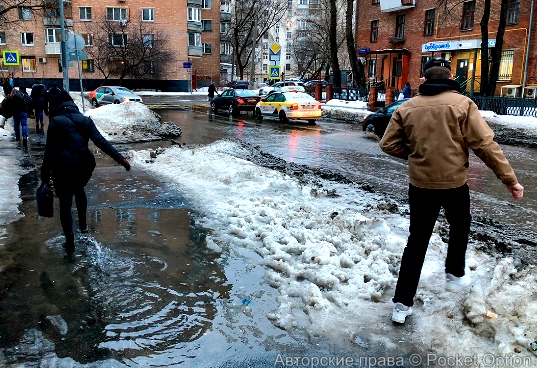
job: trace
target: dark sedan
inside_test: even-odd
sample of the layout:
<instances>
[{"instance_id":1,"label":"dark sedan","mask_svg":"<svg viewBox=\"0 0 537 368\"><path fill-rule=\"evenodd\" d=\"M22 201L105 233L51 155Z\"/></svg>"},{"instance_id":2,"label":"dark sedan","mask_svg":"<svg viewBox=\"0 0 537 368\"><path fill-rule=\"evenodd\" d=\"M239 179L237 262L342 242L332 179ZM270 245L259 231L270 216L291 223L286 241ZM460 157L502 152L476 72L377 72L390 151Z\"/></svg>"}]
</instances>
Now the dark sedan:
<instances>
[{"instance_id":1,"label":"dark sedan","mask_svg":"<svg viewBox=\"0 0 537 368\"><path fill-rule=\"evenodd\" d=\"M243 111L254 111L257 103L260 101L261 97L257 95L254 91L245 89L227 89L213 99L210 104L214 113L221 109L226 110L229 114L236 115Z\"/></svg>"},{"instance_id":2,"label":"dark sedan","mask_svg":"<svg viewBox=\"0 0 537 368\"><path fill-rule=\"evenodd\" d=\"M375 112L370 114L366 117L362 123L364 131L373 133L382 138L393 113L401 104L410 99L406 99L398 100L386 107L384 107Z\"/></svg>"}]
</instances>

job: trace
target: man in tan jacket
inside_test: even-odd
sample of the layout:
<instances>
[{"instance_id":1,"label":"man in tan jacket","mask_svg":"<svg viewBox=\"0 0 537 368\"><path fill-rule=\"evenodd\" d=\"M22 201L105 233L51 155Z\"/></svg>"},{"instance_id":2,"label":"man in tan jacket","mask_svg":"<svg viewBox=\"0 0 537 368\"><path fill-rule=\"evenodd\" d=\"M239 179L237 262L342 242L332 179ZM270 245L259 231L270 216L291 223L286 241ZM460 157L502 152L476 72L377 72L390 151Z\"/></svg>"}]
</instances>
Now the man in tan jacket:
<instances>
[{"instance_id":1,"label":"man in tan jacket","mask_svg":"<svg viewBox=\"0 0 537 368\"><path fill-rule=\"evenodd\" d=\"M518 182L514 172L499 146L493 139L494 133L480 115L478 108L473 101L459 93L460 87L459 82L453 81L449 61L442 59L433 59L424 66L425 81L419 88L419 94L401 105L394 113L380 142L381 149L387 154L408 160L410 221L408 242L402 257L399 276L393 300L394 304L392 318L393 322L404 323L407 316L412 314L412 307L429 241L441 207L443 208L450 227L447 256L445 262L446 284L448 290L455 291L470 285L471 281L469 275L465 275L465 258L471 222L469 188L466 181L470 149L486 164L507 187L515 200L522 198L524 188Z\"/></svg>"}]
</instances>

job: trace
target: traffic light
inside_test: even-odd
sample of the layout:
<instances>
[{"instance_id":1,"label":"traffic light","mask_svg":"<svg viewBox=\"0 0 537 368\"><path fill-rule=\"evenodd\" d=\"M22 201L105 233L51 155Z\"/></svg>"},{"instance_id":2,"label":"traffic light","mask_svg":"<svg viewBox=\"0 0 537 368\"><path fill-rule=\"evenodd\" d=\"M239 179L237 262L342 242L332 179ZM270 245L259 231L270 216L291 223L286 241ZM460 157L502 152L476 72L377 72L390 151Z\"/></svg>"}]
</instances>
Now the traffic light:
<instances>
[{"instance_id":1,"label":"traffic light","mask_svg":"<svg viewBox=\"0 0 537 368\"><path fill-rule=\"evenodd\" d=\"M281 78L279 78L283 81L285 77L285 73L283 72L281 72Z\"/></svg>"}]
</instances>

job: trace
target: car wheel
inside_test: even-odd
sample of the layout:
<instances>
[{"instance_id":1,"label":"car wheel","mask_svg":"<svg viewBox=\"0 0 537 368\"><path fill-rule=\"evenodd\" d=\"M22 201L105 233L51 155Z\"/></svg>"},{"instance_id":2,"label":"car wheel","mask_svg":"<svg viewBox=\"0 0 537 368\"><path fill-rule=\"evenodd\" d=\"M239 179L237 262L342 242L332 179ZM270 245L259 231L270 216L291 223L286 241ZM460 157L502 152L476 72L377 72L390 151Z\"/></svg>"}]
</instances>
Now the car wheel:
<instances>
[{"instance_id":1,"label":"car wheel","mask_svg":"<svg viewBox=\"0 0 537 368\"><path fill-rule=\"evenodd\" d=\"M92 99L92 107L95 108L99 107L99 105L96 99Z\"/></svg>"},{"instance_id":2,"label":"car wheel","mask_svg":"<svg viewBox=\"0 0 537 368\"><path fill-rule=\"evenodd\" d=\"M260 120L262 120L263 117L262 116L260 108L256 108L254 114L254 118Z\"/></svg>"},{"instance_id":3,"label":"car wheel","mask_svg":"<svg viewBox=\"0 0 537 368\"><path fill-rule=\"evenodd\" d=\"M114 104L118 104L121 102L118 100L114 100Z\"/></svg>"},{"instance_id":4,"label":"car wheel","mask_svg":"<svg viewBox=\"0 0 537 368\"><path fill-rule=\"evenodd\" d=\"M375 128L373 124L371 123L369 123L365 126L364 131L371 133L376 134Z\"/></svg>"},{"instance_id":5,"label":"car wheel","mask_svg":"<svg viewBox=\"0 0 537 368\"><path fill-rule=\"evenodd\" d=\"M285 124L287 124L289 121L286 115L285 111L281 110L280 109L279 115L279 119L280 123Z\"/></svg>"},{"instance_id":6,"label":"car wheel","mask_svg":"<svg viewBox=\"0 0 537 368\"><path fill-rule=\"evenodd\" d=\"M315 124L316 120L312 119L308 119L310 120L307 120L309 124L313 124L311 125Z\"/></svg>"},{"instance_id":7,"label":"car wheel","mask_svg":"<svg viewBox=\"0 0 537 368\"><path fill-rule=\"evenodd\" d=\"M238 111L232 104L230 104L228 110L229 115L237 115Z\"/></svg>"},{"instance_id":8,"label":"car wheel","mask_svg":"<svg viewBox=\"0 0 537 368\"><path fill-rule=\"evenodd\" d=\"M216 113L217 111L217 107L214 101L211 101L210 106L212 110L212 111Z\"/></svg>"}]
</instances>

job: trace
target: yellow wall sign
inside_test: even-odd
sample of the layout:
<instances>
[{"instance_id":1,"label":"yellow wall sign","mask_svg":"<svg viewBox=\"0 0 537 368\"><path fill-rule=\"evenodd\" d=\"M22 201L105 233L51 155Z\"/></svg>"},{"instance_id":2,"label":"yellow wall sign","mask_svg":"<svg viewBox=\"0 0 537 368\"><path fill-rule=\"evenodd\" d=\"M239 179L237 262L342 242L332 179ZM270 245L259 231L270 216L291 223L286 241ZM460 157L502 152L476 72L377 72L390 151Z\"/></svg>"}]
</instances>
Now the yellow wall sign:
<instances>
[{"instance_id":1,"label":"yellow wall sign","mask_svg":"<svg viewBox=\"0 0 537 368\"><path fill-rule=\"evenodd\" d=\"M268 69L268 78L272 80L279 79L280 79L280 68L282 68L278 65L270 65Z\"/></svg>"},{"instance_id":2,"label":"yellow wall sign","mask_svg":"<svg viewBox=\"0 0 537 368\"><path fill-rule=\"evenodd\" d=\"M20 64L20 60L19 51L17 50L3 50L2 53L4 66L19 66Z\"/></svg>"}]
</instances>

